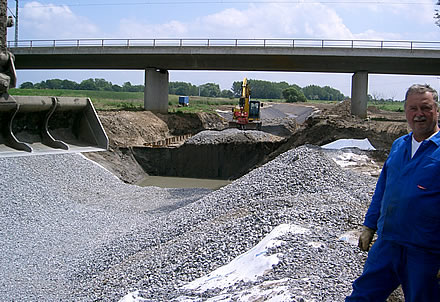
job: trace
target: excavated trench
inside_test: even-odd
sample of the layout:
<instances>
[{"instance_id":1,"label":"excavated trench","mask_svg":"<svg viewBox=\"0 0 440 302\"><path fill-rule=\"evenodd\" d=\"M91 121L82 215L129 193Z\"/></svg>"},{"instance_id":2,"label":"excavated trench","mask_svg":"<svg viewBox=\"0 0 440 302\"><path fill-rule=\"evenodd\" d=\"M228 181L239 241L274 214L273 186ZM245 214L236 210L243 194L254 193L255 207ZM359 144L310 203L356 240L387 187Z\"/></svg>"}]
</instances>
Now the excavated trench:
<instances>
[{"instance_id":1,"label":"excavated trench","mask_svg":"<svg viewBox=\"0 0 440 302\"><path fill-rule=\"evenodd\" d=\"M229 180L236 179L290 149L305 144L310 144L319 146L341 138L367 138L379 151L371 153L373 157L378 157L378 161L383 161L394 139L406 133L406 124L402 122L376 122L372 120L365 121L339 116L331 117L325 116L312 118L296 129L282 125L268 125L256 136L267 135L273 135L280 139L275 140L270 137L251 139L245 130L230 136L224 135L217 120L210 117L208 128L205 118L167 115L160 119L148 112L133 113L119 113L101 117L111 142L111 150L106 152L90 153L85 155L102 165L126 183L138 184L147 176L159 176L206 179ZM210 142L209 137L205 137L196 143L185 143L177 147L162 147L140 146L139 141L149 141L149 133L159 133L163 127L164 131L176 135L190 134L196 136L208 129L217 129L211 135L224 137L218 141Z\"/></svg>"},{"instance_id":2,"label":"excavated trench","mask_svg":"<svg viewBox=\"0 0 440 302\"><path fill-rule=\"evenodd\" d=\"M134 157L147 174L151 175L180 177L233 180L247 173L255 167L263 163L269 154L271 154L281 146L282 142L258 142L256 143L226 143L197 145L191 144L189 145L185 144L178 148L161 148L139 147L131 147Z\"/></svg>"},{"instance_id":3,"label":"excavated trench","mask_svg":"<svg viewBox=\"0 0 440 302\"><path fill-rule=\"evenodd\" d=\"M394 139L404 132L390 134L389 131L377 132L365 129L339 128L324 122L323 124L307 127L287 138L277 141L240 142L240 138L235 141L230 142L198 144L184 144L176 148L156 147L131 147L130 149L135 160L149 176L164 176L209 179L234 180L246 174L253 169L271 160L280 154L290 149L304 144L321 145L342 138L369 138L372 143L379 148L375 151L369 151L369 155L378 162L383 162L387 155L388 148Z\"/></svg>"}]
</instances>

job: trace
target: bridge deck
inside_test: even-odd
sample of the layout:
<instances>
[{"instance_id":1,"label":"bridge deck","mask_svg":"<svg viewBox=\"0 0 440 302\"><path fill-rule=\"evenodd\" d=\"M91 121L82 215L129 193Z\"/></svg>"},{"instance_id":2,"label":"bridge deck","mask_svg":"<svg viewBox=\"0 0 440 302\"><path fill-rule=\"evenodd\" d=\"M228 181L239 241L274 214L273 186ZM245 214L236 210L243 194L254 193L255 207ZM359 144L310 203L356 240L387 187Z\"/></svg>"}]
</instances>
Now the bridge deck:
<instances>
[{"instance_id":1,"label":"bridge deck","mask_svg":"<svg viewBox=\"0 0 440 302\"><path fill-rule=\"evenodd\" d=\"M155 68L169 70L231 70L254 71L287 71L351 73L359 71L367 71L368 73L438 75L440 68L440 42L384 41L354 40L272 39L116 39L85 39L83 40L52 40L20 41L16 45L9 42L10 50L16 55L16 69L136 69Z\"/></svg>"}]
</instances>

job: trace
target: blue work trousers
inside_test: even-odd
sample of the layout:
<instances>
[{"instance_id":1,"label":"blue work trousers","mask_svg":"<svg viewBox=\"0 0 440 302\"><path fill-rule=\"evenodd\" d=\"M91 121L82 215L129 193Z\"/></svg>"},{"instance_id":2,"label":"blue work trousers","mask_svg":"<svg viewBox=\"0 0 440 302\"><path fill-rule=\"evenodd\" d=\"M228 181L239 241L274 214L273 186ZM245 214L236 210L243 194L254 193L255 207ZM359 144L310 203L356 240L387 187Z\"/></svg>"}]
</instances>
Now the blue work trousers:
<instances>
[{"instance_id":1,"label":"blue work trousers","mask_svg":"<svg viewBox=\"0 0 440 302\"><path fill-rule=\"evenodd\" d=\"M378 239L374 244L369 252L367 260L365 264L363 273L353 284L353 291L351 295L345 299L346 302L385 302L390 294L401 284L404 293L406 302L432 302L436 301L440 302L440 286L437 274L440 267L440 255L415 248L406 247L386 240Z\"/></svg>"}]
</instances>

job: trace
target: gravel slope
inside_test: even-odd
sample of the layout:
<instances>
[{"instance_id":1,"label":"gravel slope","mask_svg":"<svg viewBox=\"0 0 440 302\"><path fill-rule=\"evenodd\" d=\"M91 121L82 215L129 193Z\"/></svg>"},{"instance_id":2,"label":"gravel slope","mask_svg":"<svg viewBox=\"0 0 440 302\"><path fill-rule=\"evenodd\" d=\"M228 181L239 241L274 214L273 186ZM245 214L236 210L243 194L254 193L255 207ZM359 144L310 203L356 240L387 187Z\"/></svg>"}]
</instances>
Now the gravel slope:
<instances>
[{"instance_id":1,"label":"gravel slope","mask_svg":"<svg viewBox=\"0 0 440 302\"><path fill-rule=\"evenodd\" d=\"M192 202L211 191L203 189L164 189L153 187L143 188L124 184L105 169L77 154L7 158L0 158L0 174L2 178L0 185L0 264L2 279L0 286L0 301L72 301L76 300L72 295L72 274L89 258L104 245L109 243L146 224L150 216L158 216Z\"/></svg>"},{"instance_id":2,"label":"gravel slope","mask_svg":"<svg viewBox=\"0 0 440 302\"><path fill-rule=\"evenodd\" d=\"M288 288L291 301L342 301L351 290L351 283L361 272L366 253L359 252L355 246L339 239L343 233L359 228L373 192L376 179L340 169L330 158L317 148L304 146L289 151L214 193L203 189L179 189L141 188L124 184L104 169L78 155L61 155L0 159L0 171L3 181L0 185L0 200L1 272L4 277L0 287L0 300L53 301L117 301L129 292L138 289L144 298L153 301L169 301L179 296L200 297L202 301L218 293L213 289L202 294L180 289L184 284L211 271L251 248L275 227L281 224L294 224L309 229L307 233L284 236L285 244L272 250L284 255L278 265L257 282L239 284L223 292L230 299L237 299L237 289L249 289L270 280L282 280Z\"/></svg>"}]
</instances>

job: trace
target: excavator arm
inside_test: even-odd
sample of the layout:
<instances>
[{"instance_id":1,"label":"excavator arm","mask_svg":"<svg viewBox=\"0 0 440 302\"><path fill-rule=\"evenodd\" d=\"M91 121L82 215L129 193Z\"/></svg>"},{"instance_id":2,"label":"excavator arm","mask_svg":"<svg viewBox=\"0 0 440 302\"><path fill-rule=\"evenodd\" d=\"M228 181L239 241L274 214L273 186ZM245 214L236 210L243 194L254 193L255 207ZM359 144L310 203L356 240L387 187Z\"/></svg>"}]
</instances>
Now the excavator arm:
<instances>
[{"instance_id":1,"label":"excavator arm","mask_svg":"<svg viewBox=\"0 0 440 302\"><path fill-rule=\"evenodd\" d=\"M232 109L233 115L233 121L229 123L229 127L237 127L243 130L248 129L254 129L261 130L260 112L262 105L262 103L258 101L251 101L250 96L250 87L247 81L247 78L244 78L242 85L242 92L239 101L239 105Z\"/></svg>"}]
</instances>

